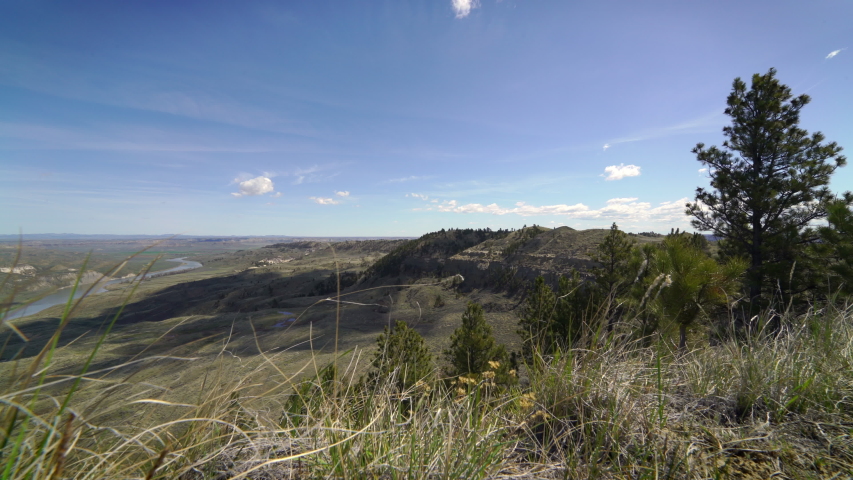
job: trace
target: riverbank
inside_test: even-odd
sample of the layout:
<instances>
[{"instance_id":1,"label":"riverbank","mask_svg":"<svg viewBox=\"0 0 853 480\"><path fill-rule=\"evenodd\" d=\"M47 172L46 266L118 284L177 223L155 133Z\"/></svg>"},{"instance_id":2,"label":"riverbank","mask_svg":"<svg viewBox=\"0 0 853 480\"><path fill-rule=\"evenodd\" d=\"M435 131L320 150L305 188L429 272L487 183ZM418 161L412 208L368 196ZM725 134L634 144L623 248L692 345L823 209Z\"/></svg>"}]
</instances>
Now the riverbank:
<instances>
[{"instance_id":1,"label":"riverbank","mask_svg":"<svg viewBox=\"0 0 853 480\"><path fill-rule=\"evenodd\" d=\"M139 275L130 275L116 279L109 277L88 275L88 271L83 280L74 291L74 286L61 288L55 292L30 302L16 310L8 313L3 319L8 320L17 319L36 314L53 306L67 303L69 298L76 300L83 297L88 293L88 295L104 293L110 290L109 286L130 283L139 279ZM200 262L185 260L186 257L165 260L172 262L181 262L179 266L166 270L146 274L141 280L147 280L158 277L180 273L199 268L203 266Z\"/></svg>"}]
</instances>

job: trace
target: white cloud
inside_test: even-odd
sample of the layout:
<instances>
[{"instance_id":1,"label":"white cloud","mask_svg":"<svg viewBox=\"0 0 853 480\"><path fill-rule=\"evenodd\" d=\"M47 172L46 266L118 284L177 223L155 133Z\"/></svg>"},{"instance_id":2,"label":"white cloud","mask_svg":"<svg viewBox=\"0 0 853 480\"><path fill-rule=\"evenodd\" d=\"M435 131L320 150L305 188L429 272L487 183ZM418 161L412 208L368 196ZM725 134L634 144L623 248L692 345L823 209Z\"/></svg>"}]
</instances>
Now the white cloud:
<instances>
[{"instance_id":1,"label":"white cloud","mask_svg":"<svg viewBox=\"0 0 853 480\"><path fill-rule=\"evenodd\" d=\"M452 0L452 6L456 16L456 18L463 18L469 15L471 11L479 6L479 0Z\"/></svg>"},{"instance_id":2,"label":"white cloud","mask_svg":"<svg viewBox=\"0 0 853 480\"><path fill-rule=\"evenodd\" d=\"M429 199L428 195L415 193L409 193L405 195L407 197L411 197L420 199L425 201Z\"/></svg>"},{"instance_id":3,"label":"white cloud","mask_svg":"<svg viewBox=\"0 0 853 480\"><path fill-rule=\"evenodd\" d=\"M332 198L316 197L308 197L316 203L322 205L335 205L340 203L340 202Z\"/></svg>"},{"instance_id":4,"label":"white cloud","mask_svg":"<svg viewBox=\"0 0 853 480\"><path fill-rule=\"evenodd\" d=\"M619 180L628 177L639 176L640 174L641 167L634 165L628 165L620 164L606 167L604 172L610 174L605 179L606 181Z\"/></svg>"},{"instance_id":5,"label":"white cloud","mask_svg":"<svg viewBox=\"0 0 853 480\"><path fill-rule=\"evenodd\" d=\"M277 192L270 197L274 198L278 198L282 196L282 192Z\"/></svg>"},{"instance_id":6,"label":"white cloud","mask_svg":"<svg viewBox=\"0 0 853 480\"><path fill-rule=\"evenodd\" d=\"M581 214L589 210L589 207L581 203L574 205L561 205L541 206L539 207L528 205L523 202L517 202L515 208L503 208L494 203L489 205L474 204L458 205L458 201L452 200L443 202L443 203L437 206L437 210L443 212L466 213L488 213L497 215L516 214L523 216L544 215L548 214L567 215Z\"/></svg>"},{"instance_id":7,"label":"white cloud","mask_svg":"<svg viewBox=\"0 0 853 480\"><path fill-rule=\"evenodd\" d=\"M605 202L609 205L616 204L622 204L634 202L639 199L636 197L627 197L623 198L616 198L610 199Z\"/></svg>"},{"instance_id":8,"label":"white cloud","mask_svg":"<svg viewBox=\"0 0 853 480\"><path fill-rule=\"evenodd\" d=\"M610 148L610 145L608 144L604 144L603 147L603 151L605 151Z\"/></svg>"},{"instance_id":9,"label":"white cloud","mask_svg":"<svg viewBox=\"0 0 853 480\"><path fill-rule=\"evenodd\" d=\"M825 58L825 59L829 59L833 58L843 51L844 50L846 50L846 46L845 48L840 49L830 52Z\"/></svg>"},{"instance_id":10,"label":"white cloud","mask_svg":"<svg viewBox=\"0 0 853 480\"><path fill-rule=\"evenodd\" d=\"M256 196L265 194L274 191L274 184L270 178L263 176L259 176L254 178L242 181L235 179L234 183L238 183L239 192L232 193L232 195L236 197L249 196Z\"/></svg>"},{"instance_id":11,"label":"white cloud","mask_svg":"<svg viewBox=\"0 0 853 480\"><path fill-rule=\"evenodd\" d=\"M342 197L346 197L350 195L350 192L348 191L337 191L336 190L335 195Z\"/></svg>"},{"instance_id":12,"label":"white cloud","mask_svg":"<svg viewBox=\"0 0 853 480\"><path fill-rule=\"evenodd\" d=\"M435 210L441 212L464 213L486 213L496 215L515 214L521 216L558 215L578 219L606 219L610 221L617 221L676 222L683 222L686 217L684 213L686 203L691 200L686 197L670 202L663 202L654 207L649 202L638 202L636 197L614 198L607 201L604 207L594 210L585 204L533 206L519 201L514 208L504 208L494 203L489 205L471 204L460 205L454 200L446 201L436 206ZM420 210L434 210L430 207Z\"/></svg>"}]
</instances>

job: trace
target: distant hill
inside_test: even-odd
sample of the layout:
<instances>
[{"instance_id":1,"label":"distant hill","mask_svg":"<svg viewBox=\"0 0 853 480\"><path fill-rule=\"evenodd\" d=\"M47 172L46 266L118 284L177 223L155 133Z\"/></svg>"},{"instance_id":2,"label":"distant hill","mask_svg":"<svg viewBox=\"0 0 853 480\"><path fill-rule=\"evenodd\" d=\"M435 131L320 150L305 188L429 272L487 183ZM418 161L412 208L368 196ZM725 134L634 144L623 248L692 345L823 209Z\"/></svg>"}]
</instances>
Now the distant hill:
<instances>
[{"instance_id":1,"label":"distant hill","mask_svg":"<svg viewBox=\"0 0 853 480\"><path fill-rule=\"evenodd\" d=\"M577 270L583 274L596 264L591 259L592 254L608 233L608 229L575 230L569 227L549 228L534 226L512 231L503 230L495 231L488 230L454 229L434 232L403 244L378 261L365 272L365 278L369 280L387 276L462 275L465 279L464 285L468 288L518 286L540 275L555 284L560 275L568 275ZM657 242L662 240L662 236L631 235L637 243Z\"/></svg>"},{"instance_id":2,"label":"distant hill","mask_svg":"<svg viewBox=\"0 0 853 480\"><path fill-rule=\"evenodd\" d=\"M470 229L455 229L443 230L429 233L417 239L409 241L401 245L380 259L365 272L365 277L370 278L408 274L441 273L445 260L466 249L486 241L499 239L510 235L510 230Z\"/></svg>"},{"instance_id":3,"label":"distant hill","mask_svg":"<svg viewBox=\"0 0 853 480\"><path fill-rule=\"evenodd\" d=\"M42 234L0 234L0 242L16 242L23 237L24 241L51 240L94 241L152 240L166 239L204 241L235 241L251 239L268 239L273 241L277 240L281 242L310 241L337 242L345 241L362 240L414 238L412 237L389 237L373 236L357 237L353 236L347 237L315 237L275 235L257 236L187 235L164 234L160 235L132 235L96 234L47 233Z\"/></svg>"}]
</instances>

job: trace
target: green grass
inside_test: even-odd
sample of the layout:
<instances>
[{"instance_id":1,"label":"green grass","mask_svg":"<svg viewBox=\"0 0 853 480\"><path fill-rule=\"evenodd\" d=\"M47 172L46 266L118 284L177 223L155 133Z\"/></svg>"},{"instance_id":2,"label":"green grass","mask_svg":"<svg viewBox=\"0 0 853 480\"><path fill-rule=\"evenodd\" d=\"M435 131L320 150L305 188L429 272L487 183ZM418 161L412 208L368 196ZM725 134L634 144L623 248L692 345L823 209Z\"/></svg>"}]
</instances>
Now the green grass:
<instances>
[{"instance_id":1,"label":"green grass","mask_svg":"<svg viewBox=\"0 0 853 480\"><path fill-rule=\"evenodd\" d=\"M393 378L366 389L357 382L370 360L375 331L344 330L351 315L307 297L299 320L314 319L291 338L273 329L271 312L178 317L123 326L121 308L107 309L108 315L79 315L93 307L67 305L31 353L0 363L0 479L105 478L219 479L260 478L771 478L847 478L853 474L853 308L839 300L801 314L786 313L781 331L730 336L715 347L694 338L690 350L679 354L665 336L648 346L622 341L618 327L593 348L571 350L543 360L541 371L522 369L520 386L502 391L486 383L472 385L440 382L395 392ZM432 316L450 332L459 299L439 281L426 280L400 291L388 315ZM144 289L178 288L203 274L181 278L167 278L107 294L98 302L126 305L129 312L148 305L135 299ZM398 288L382 285L347 298L372 298ZM440 309L426 306L439 292L448 304ZM322 375L323 367L337 360L338 375ZM5 347L37 341L17 339L12 332ZM341 330L340 350L334 351L333 332ZM248 288L255 283L254 271L242 278Z\"/></svg>"}]
</instances>

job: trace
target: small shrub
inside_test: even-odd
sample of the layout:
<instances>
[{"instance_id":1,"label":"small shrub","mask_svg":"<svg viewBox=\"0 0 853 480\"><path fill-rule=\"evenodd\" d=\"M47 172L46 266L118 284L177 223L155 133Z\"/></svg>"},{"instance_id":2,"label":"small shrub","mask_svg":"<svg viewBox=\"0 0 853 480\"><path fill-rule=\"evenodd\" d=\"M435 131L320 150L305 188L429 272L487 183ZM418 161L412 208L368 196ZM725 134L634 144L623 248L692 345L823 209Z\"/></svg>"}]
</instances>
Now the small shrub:
<instances>
[{"instance_id":1,"label":"small shrub","mask_svg":"<svg viewBox=\"0 0 853 480\"><path fill-rule=\"evenodd\" d=\"M419 381L428 381L432 377L434 368L432 356L422 336L416 331L412 329L404 322L398 320L393 328L389 330L387 326L377 339L378 348L371 363L371 368L367 380L370 385L393 378L397 388L401 391L411 388Z\"/></svg>"},{"instance_id":2,"label":"small shrub","mask_svg":"<svg viewBox=\"0 0 853 480\"><path fill-rule=\"evenodd\" d=\"M441 295L439 294L438 296L437 294L433 305L434 308L440 308L446 305Z\"/></svg>"},{"instance_id":3,"label":"small shrub","mask_svg":"<svg viewBox=\"0 0 853 480\"><path fill-rule=\"evenodd\" d=\"M504 346L496 343L491 328L486 321L482 306L471 301L462 317L462 325L452 334L450 347L444 351L445 358L450 365L445 371L451 377L464 376L471 378L483 376L497 384L510 384L515 383L515 377L510 374L510 363Z\"/></svg>"}]
</instances>

